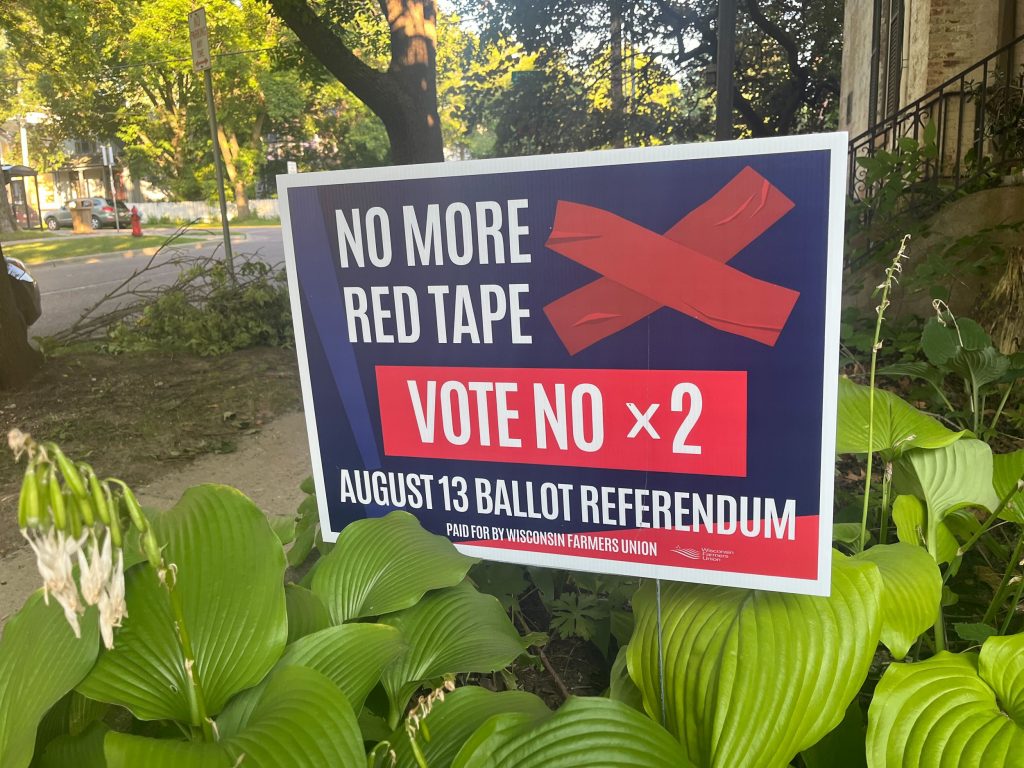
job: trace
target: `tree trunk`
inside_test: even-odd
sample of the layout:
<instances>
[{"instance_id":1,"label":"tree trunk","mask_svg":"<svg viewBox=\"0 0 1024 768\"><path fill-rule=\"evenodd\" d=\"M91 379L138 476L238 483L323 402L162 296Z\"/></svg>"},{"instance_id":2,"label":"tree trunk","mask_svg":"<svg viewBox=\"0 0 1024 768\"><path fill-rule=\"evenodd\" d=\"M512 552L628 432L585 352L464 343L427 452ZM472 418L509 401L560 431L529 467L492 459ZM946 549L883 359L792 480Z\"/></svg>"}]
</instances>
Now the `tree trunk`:
<instances>
[{"instance_id":1,"label":"tree trunk","mask_svg":"<svg viewBox=\"0 0 1024 768\"><path fill-rule=\"evenodd\" d=\"M610 16L610 95L612 115L613 147L620 148L625 147L625 104L623 84L623 40L622 36L623 16L622 0L610 0L609 6Z\"/></svg>"},{"instance_id":2,"label":"tree trunk","mask_svg":"<svg viewBox=\"0 0 1024 768\"><path fill-rule=\"evenodd\" d=\"M18 388L25 385L42 363L42 355L30 345L27 336L27 328L17 307L10 279L7 273L7 265L0 247L0 390Z\"/></svg>"},{"instance_id":3,"label":"tree trunk","mask_svg":"<svg viewBox=\"0 0 1024 768\"><path fill-rule=\"evenodd\" d=\"M390 140L392 160L397 163L443 162L443 142L436 101L436 6L434 0L379 0L390 27L392 60L387 73L374 70L354 55L334 29L334 23L318 17L305 0L270 0L271 6L320 62L382 121Z\"/></svg>"},{"instance_id":4,"label":"tree trunk","mask_svg":"<svg viewBox=\"0 0 1024 768\"><path fill-rule=\"evenodd\" d=\"M234 194L234 198L236 205L236 219L247 219L251 217L251 213L246 189L246 185L240 177L237 176L233 182Z\"/></svg>"},{"instance_id":5,"label":"tree trunk","mask_svg":"<svg viewBox=\"0 0 1024 768\"><path fill-rule=\"evenodd\" d=\"M444 161L443 142L437 104L436 75L436 7L433 0L387 0L386 7L390 30L392 58L388 73L405 98L399 115L382 117L390 140L394 162L401 164L438 161Z\"/></svg>"},{"instance_id":6,"label":"tree trunk","mask_svg":"<svg viewBox=\"0 0 1024 768\"><path fill-rule=\"evenodd\" d=\"M12 210L7 193L7 187L1 171L0 174L0 232L14 232L17 228L17 223Z\"/></svg>"}]
</instances>

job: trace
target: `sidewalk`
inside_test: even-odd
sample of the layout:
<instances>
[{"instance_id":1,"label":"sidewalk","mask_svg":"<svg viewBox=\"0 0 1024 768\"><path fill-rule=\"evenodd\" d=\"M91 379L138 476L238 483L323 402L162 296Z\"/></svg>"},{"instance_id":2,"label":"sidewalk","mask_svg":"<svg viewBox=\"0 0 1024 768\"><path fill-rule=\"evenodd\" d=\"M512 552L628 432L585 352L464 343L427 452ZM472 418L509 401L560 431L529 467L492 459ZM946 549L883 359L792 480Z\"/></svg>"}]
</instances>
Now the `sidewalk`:
<instances>
[{"instance_id":1,"label":"sidewalk","mask_svg":"<svg viewBox=\"0 0 1024 768\"><path fill-rule=\"evenodd\" d=\"M311 471L304 416L299 412L282 416L269 423L257 434L240 442L238 450L230 454L211 454L146 486L135 489L143 506L164 509L173 505L188 487L202 483L219 483L237 487L249 496L269 516L286 516L294 514L303 495L297 486ZM42 585L31 550L26 546L0 560L0 626L19 609L29 595Z\"/></svg>"}]
</instances>

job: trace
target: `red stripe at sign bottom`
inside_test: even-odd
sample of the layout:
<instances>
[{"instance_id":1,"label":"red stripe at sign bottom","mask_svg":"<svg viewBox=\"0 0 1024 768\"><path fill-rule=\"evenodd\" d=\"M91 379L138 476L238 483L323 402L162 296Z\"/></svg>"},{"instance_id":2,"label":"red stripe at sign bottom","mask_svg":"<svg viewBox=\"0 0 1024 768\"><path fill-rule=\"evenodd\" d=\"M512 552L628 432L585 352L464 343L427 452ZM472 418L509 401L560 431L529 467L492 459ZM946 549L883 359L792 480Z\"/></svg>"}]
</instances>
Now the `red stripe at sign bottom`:
<instances>
[{"instance_id":1,"label":"red stripe at sign bottom","mask_svg":"<svg viewBox=\"0 0 1024 768\"><path fill-rule=\"evenodd\" d=\"M376 373L385 455L398 456L734 476L746 475L746 427L747 378L746 371L662 371L638 370L458 368L399 366L377 366Z\"/></svg>"},{"instance_id":2,"label":"red stripe at sign bottom","mask_svg":"<svg viewBox=\"0 0 1024 768\"><path fill-rule=\"evenodd\" d=\"M701 530L675 530L650 528L584 533L542 533L509 528L520 524L505 517L477 518L488 521L495 536L506 536L487 540L455 541L459 545L606 561L789 578L816 579L818 569L817 557L819 525L819 516L784 517L784 508L779 508L774 519L746 520L743 529L739 520L717 531Z\"/></svg>"}]
</instances>

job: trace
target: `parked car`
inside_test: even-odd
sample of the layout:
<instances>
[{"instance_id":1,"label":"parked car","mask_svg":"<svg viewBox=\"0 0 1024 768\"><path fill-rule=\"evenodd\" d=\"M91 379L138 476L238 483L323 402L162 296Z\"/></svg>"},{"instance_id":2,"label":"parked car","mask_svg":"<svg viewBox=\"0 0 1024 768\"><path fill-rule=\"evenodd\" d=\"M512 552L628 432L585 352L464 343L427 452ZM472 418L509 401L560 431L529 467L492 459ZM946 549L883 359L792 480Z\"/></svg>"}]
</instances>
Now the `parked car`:
<instances>
[{"instance_id":1,"label":"parked car","mask_svg":"<svg viewBox=\"0 0 1024 768\"><path fill-rule=\"evenodd\" d=\"M8 279L10 279L16 305L24 320L26 326L30 326L41 316L41 299L38 285L21 261L8 257L6 259Z\"/></svg>"},{"instance_id":2,"label":"parked car","mask_svg":"<svg viewBox=\"0 0 1024 768\"><path fill-rule=\"evenodd\" d=\"M94 197L76 199L75 204L81 207L87 207L91 209L91 223L93 229L116 226L114 201L108 198ZM70 205L66 203L58 209L46 211L44 220L48 230L55 231L62 227L71 227L72 223ZM123 201L116 201L116 211L122 227L130 226L131 215L130 211Z\"/></svg>"}]
</instances>

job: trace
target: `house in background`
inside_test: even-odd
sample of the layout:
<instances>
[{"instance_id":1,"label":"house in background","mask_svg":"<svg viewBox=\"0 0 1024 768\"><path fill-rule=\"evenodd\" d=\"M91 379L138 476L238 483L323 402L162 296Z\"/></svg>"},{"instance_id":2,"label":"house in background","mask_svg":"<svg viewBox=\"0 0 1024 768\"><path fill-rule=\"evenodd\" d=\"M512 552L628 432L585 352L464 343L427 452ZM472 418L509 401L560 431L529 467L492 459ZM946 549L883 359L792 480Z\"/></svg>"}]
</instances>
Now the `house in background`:
<instances>
[{"instance_id":1,"label":"house in background","mask_svg":"<svg viewBox=\"0 0 1024 768\"><path fill-rule=\"evenodd\" d=\"M879 149L892 149L900 137L921 138L926 124L932 123L939 152L934 174L960 182L970 171L969 164L984 156L1000 161L999 115L1010 107L1021 111L1024 56L1024 0L847 0L845 8L840 117L840 129L850 132L852 156L872 154Z\"/></svg>"}]
</instances>

